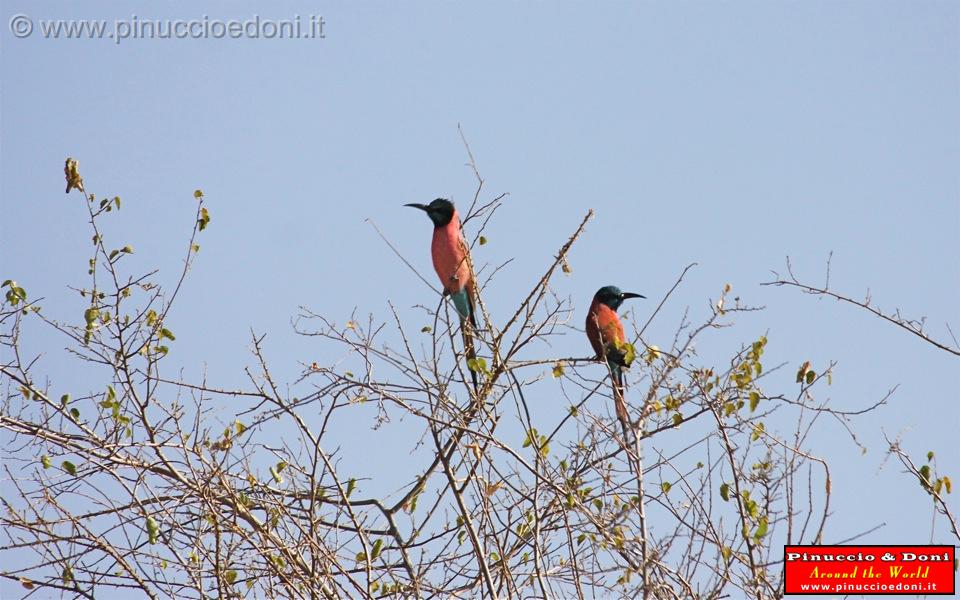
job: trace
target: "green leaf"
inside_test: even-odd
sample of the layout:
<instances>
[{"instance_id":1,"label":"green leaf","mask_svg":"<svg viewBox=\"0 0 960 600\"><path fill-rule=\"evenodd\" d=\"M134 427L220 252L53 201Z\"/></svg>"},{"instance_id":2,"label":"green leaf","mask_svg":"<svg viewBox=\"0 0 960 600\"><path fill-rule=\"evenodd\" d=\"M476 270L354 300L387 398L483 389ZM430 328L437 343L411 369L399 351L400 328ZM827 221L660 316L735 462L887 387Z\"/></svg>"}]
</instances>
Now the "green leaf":
<instances>
[{"instance_id":1,"label":"green leaf","mask_svg":"<svg viewBox=\"0 0 960 600\"><path fill-rule=\"evenodd\" d=\"M48 455L43 455L41 458L41 462L42 466L44 469L48 469L52 466L52 462Z\"/></svg>"},{"instance_id":2,"label":"green leaf","mask_svg":"<svg viewBox=\"0 0 960 600\"><path fill-rule=\"evenodd\" d=\"M148 535L150 544L156 544L158 538L159 530L159 526L156 520L152 517L148 516L146 520L146 528Z\"/></svg>"},{"instance_id":3,"label":"green leaf","mask_svg":"<svg viewBox=\"0 0 960 600\"><path fill-rule=\"evenodd\" d=\"M621 343L617 344L618 349L623 352L623 361L626 366L630 366L635 359L636 355L636 350L633 344L626 342Z\"/></svg>"},{"instance_id":4,"label":"green leaf","mask_svg":"<svg viewBox=\"0 0 960 600\"><path fill-rule=\"evenodd\" d=\"M193 194L195 199L200 199L203 197L203 193L201 189L196 189Z\"/></svg>"},{"instance_id":5,"label":"green leaf","mask_svg":"<svg viewBox=\"0 0 960 600\"><path fill-rule=\"evenodd\" d=\"M759 518L759 523L757 529L754 534L754 538L759 541L761 539L767 534L768 530L768 522L766 516Z\"/></svg>"},{"instance_id":6,"label":"green leaf","mask_svg":"<svg viewBox=\"0 0 960 600\"><path fill-rule=\"evenodd\" d=\"M481 245L482 246L486 244L488 240L487 239L485 236L480 236L479 239L479 245Z\"/></svg>"},{"instance_id":7,"label":"green leaf","mask_svg":"<svg viewBox=\"0 0 960 600\"><path fill-rule=\"evenodd\" d=\"M88 325L92 325L100 316L100 312L96 307L91 307L84 312L84 317L85 321Z\"/></svg>"},{"instance_id":8,"label":"green leaf","mask_svg":"<svg viewBox=\"0 0 960 600\"><path fill-rule=\"evenodd\" d=\"M376 560L382 551L383 541L382 539L377 539L374 543L372 548L371 555L371 560Z\"/></svg>"},{"instance_id":9,"label":"green leaf","mask_svg":"<svg viewBox=\"0 0 960 600\"><path fill-rule=\"evenodd\" d=\"M750 411L753 412L755 411L760 401L760 394L756 391L752 391L749 395L750 407Z\"/></svg>"},{"instance_id":10,"label":"green leaf","mask_svg":"<svg viewBox=\"0 0 960 600\"><path fill-rule=\"evenodd\" d=\"M116 398L116 394L115 390L112 385L108 384L107 389L107 401L111 402Z\"/></svg>"},{"instance_id":11,"label":"green leaf","mask_svg":"<svg viewBox=\"0 0 960 600\"><path fill-rule=\"evenodd\" d=\"M209 211L205 208L201 208L200 217L198 220L199 227L199 231L202 231L206 228L210 221Z\"/></svg>"},{"instance_id":12,"label":"green leaf","mask_svg":"<svg viewBox=\"0 0 960 600\"><path fill-rule=\"evenodd\" d=\"M729 484L723 483L720 487L720 494L721 498L725 501L729 501Z\"/></svg>"},{"instance_id":13,"label":"green leaf","mask_svg":"<svg viewBox=\"0 0 960 600\"><path fill-rule=\"evenodd\" d=\"M927 456L927 460L928 462L932 461L935 455L933 451L928 451Z\"/></svg>"},{"instance_id":14,"label":"green leaf","mask_svg":"<svg viewBox=\"0 0 960 600\"><path fill-rule=\"evenodd\" d=\"M284 480L276 466L270 466L269 470L275 482L279 484L283 484Z\"/></svg>"},{"instance_id":15,"label":"green leaf","mask_svg":"<svg viewBox=\"0 0 960 600\"><path fill-rule=\"evenodd\" d=\"M931 471L929 465L924 465L918 470L923 479L922 484L927 489L930 485L930 473Z\"/></svg>"},{"instance_id":16,"label":"green leaf","mask_svg":"<svg viewBox=\"0 0 960 600\"><path fill-rule=\"evenodd\" d=\"M121 250L121 252L128 254L130 254L134 252L133 248L129 245L125 245Z\"/></svg>"},{"instance_id":17,"label":"green leaf","mask_svg":"<svg viewBox=\"0 0 960 600\"><path fill-rule=\"evenodd\" d=\"M348 482L348 484L346 492L346 497L349 498L355 489L356 485L356 480L355 478L351 478Z\"/></svg>"},{"instance_id":18,"label":"green leaf","mask_svg":"<svg viewBox=\"0 0 960 600\"><path fill-rule=\"evenodd\" d=\"M811 370L806 372L805 379L807 385L811 385L814 381L816 377L816 375L815 371Z\"/></svg>"},{"instance_id":19,"label":"green leaf","mask_svg":"<svg viewBox=\"0 0 960 600\"><path fill-rule=\"evenodd\" d=\"M670 490L672 486L669 482L662 482L661 484L661 488L664 493L669 493Z\"/></svg>"},{"instance_id":20,"label":"green leaf","mask_svg":"<svg viewBox=\"0 0 960 600\"><path fill-rule=\"evenodd\" d=\"M537 436L537 430L534 428L529 431L524 439L522 443L523 448L529 447L532 443L533 439Z\"/></svg>"},{"instance_id":21,"label":"green leaf","mask_svg":"<svg viewBox=\"0 0 960 600\"><path fill-rule=\"evenodd\" d=\"M80 411L76 408L72 408L70 411L70 415L76 420L78 420L80 416Z\"/></svg>"},{"instance_id":22,"label":"green leaf","mask_svg":"<svg viewBox=\"0 0 960 600\"><path fill-rule=\"evenodd\" d=\"M165 328L161 328L159 335L161 339L166 338L172 341L176 339L173 333L169 329Z\"/></svg>"},{"instance_id":23,"label":"green leaf","mask_svg":"<svg viewBox=\"0 0 960 600\"><path fill-rule=\"evenodd\" d=\"M422 326L421 332L424 333L431 333L432 331L432 327L428 325L423 327Z\"/></svg>"},{"instance_id":24,"label":"green leaf","mask_svg":"<svg viewBox=\"0 0 960 600\"><path fill-rule=\"evenodd\" d=\"M114 199L113 199L117 209L119 210L121 206L121 200L119 196L115 196Z\"/></svg>"},{"instance_id":25,"label":"green leaf","mask_svg":"<svg viewBox=\"0 0 960 600\"><path fill-rule=\"evenodd\" d=\"M731 547L723 546L721 550L721 553L723 557L726 562L729 562L732 555L732 551Z\"/></svg>"},{"instance_id":26,"label":"green leaf","mask_svg":"<svg viewBox=\"0 0 960 600\"><path fill-rule=\"evenodd\" d=\"M225 573L225 579L227 583L233 585L236 580L238 575L236 570L230 570Z\"/></svg>"},{"instance_id":27,"label":"green leaf","mask_svg":"<svg viewBox=\"0 0 960 600\"><path fill-rule=\"evenodd\" d=\"M488 374L487 364L484 358L472 358L467 361L468 370L479 373Z\"/></svg>"},{"instance_id":28,"label":"green leaf","mask_svg":"<svg viewBox=\"0 0 960 600\"><path fill-rule=\"evenodd\" d=\"M18 286L16 282L12 280L5 280L3 287L9 286L10 289L7 292L5 296L7 301L13 306L17 306L21 301L25 303L27 298L27 294L23 288Z\"/></svg>"},{"instance_id":29,"label":"green leaf","mask_svg":"<svg viewBox=\"0 0 960 600\"><path fill-rule=\"evenodd\" d=\"M75 476L77 471L75 466L71 461L66 460L62 462L62 467L69 475Z\"/></svg>"}]
</instances>

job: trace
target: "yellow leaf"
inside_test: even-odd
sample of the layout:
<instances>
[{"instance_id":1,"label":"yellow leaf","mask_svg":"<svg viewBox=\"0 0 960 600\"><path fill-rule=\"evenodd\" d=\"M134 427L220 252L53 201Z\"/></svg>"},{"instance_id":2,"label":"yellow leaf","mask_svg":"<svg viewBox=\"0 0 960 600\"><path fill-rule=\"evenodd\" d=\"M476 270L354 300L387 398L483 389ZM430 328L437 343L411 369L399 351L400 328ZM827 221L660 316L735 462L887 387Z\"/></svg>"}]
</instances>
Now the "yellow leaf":
<instances>
[{"instance_id":1,"label":"yellow leaf","mask_svg":"<svg viewBox=\"0 0 960 600\"><path fill-rule=\"evenodd\" d=\"M811 366L810 361L805 361L798 370L796 378L796 383L802 383L805 379L805 377Z\"/></svg>"},{"instance_id":2,"label":"yellow leaf","mask_svg":"<svg viewBox=\"0 0 960 600\"><path fill-rule=\"evenodd\" d=\"M645 359L648 365L653 363L657 359L659 358L661 354L659 349L657 345L653 345L648 347Z\"/></svg>"},{"instance_id":3,"label":"yellow leaf","mask_svg":"<svg viewBox=\"0 0 960 600\"><path fill-rule=\"evenodd\" d=\"M471 449L475 457L479 461L482 457L482 453L480 445L476 443L472 443L465 446L470 449Z\"/></svg>"},{"instance_id":4,"label":"yellow leaf","mask_svg":"<svg viewBox=\"0 0 960 600\"><path fill-rule=\"evenodd\" d=\"M553 367L552 372L553 378L558 378L562 376L564 372L565 363L563 361L558 361Z\"/></svg>"},{"instance_id":5,"label":"yellow leaf","mask_svg":"<svg viewBox=\"0 0 960 600\"><path fill-rule=\"evenodd\" d=\"M488 497L490 497L494 494L504 485L503 482L498 482L496 483L489 483L486 485L485 492Z\"/></svg>"}]
</instances>

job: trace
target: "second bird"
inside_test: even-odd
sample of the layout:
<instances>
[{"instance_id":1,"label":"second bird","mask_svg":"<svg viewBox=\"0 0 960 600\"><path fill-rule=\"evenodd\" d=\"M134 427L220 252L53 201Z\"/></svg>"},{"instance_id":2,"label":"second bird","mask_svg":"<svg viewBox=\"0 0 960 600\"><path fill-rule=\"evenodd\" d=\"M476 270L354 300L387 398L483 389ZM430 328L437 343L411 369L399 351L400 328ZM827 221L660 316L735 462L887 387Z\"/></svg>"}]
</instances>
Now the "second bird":
<instances>
[{"instance_id":1,"label":"second bird","mask_svg":"<svg viewBox=\"0 0 960 600\"><path fill-rule=\"evenodd\" d=\"M638 293L622 292L617 286L606 286L599 289L594 296L586 319L586 330L587 336L598 358L606 361L613 380L612 385L616 411L618 416L626 427L629 422L623 395L624 389L623 368L629 367L630 361L626 347L626 340L623 326L616 311L627 298L646 298Z\"/></svg>"},{"instance_id":2,"label":"second bird","mask_svg":"<svg viewBox=\"0 0 960 600\"><path fill-rule=\"evenodd\" d=\"M475 358L471 329L476 329L476 320L474 300L475 286L472 276L468 254L468 249L462 233L459 215L453 203L445 199L439 198L426 205L414 203L404 205L422 210L427 214L434 226L431 249L432 260L445 294L450 296L460 317L464 340L465 352L468 359ZM471 375L475 390L477 387L477 373L471 369Z\"/></svg>"}]
</instances>

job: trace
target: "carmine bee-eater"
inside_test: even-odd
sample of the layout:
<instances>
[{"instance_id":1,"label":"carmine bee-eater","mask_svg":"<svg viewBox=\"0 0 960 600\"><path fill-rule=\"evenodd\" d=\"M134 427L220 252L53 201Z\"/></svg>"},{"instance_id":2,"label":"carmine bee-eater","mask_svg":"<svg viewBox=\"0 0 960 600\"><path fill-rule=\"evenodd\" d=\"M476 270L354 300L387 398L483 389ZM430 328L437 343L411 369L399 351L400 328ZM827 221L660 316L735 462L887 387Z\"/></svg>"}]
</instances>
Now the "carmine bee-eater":
<instances>
[{"instance_id":1,"label":"carmine bee-eater","mask_svg":"<svg viewBox=\"0 0 960 600\"><path fill-rule=\"evenodd\" d=\"M606 286L599 289L594 296L586 320L586 330L587 336L599 359L605 360L612 377L612 383L616 412L626 428L629 422L623 395L624 390L623 369L629 366L634 354L628 349L623 326L616 311L627 298L646 298L639 294L621 291L617 286Z\"/></svg>"},{"instance_id":2,"label":"carmine bee-eater","mask_svg":"<svg viewBox=\"0 0 960 600\"><path fill-rule=\"evenodd\" d=\"M446 199L438 198L427 205L414 203L404 205L425 211L434 225L431 249L433 265L443 287L444 295L450 295L460 318L467 360L476 358L471 330L476 330L476 318L474 300L475 287L468 255L468 248L462 233L459 215L453 203ZM476 371L470 369L475 390L478 386Z\"/></svg>"}]
</instances>

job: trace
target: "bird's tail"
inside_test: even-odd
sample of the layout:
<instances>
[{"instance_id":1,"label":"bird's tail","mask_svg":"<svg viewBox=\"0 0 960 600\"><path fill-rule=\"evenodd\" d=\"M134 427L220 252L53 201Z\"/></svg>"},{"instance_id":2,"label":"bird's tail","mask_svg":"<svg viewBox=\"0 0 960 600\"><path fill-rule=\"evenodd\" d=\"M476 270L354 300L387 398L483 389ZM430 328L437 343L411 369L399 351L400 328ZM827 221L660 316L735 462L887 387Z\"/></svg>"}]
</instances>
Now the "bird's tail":
<instances>
[{"instance_id":1,"label":"bird's tail","mask_svg":"<svg viewBox=\"0 0 960 600\"><path fill-rule=\"evenodd\" d=\"M630 429L630 422L624 394L625 390L623 370L620 364L610 363L610 367L614 402L616 415L622 426L624 435L627 436Z\"/></svg>"},{"instance_id":2,"label":"bird's tail","mask_svg":"<svg viewBox=\"0 0 960 600\"><path fill-rule=\"evenodd\" d=\"M479 366L473 361L476 357L474 338L477 327L476 312L472 286L466 286L458 292L450 294L459 315L464 346L464 354L468 362L468 366L475 391L479 391L478 375L475 369Z\"/></svg>"}]
</instances>

